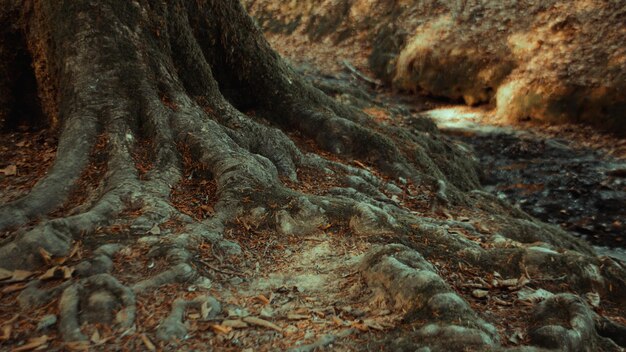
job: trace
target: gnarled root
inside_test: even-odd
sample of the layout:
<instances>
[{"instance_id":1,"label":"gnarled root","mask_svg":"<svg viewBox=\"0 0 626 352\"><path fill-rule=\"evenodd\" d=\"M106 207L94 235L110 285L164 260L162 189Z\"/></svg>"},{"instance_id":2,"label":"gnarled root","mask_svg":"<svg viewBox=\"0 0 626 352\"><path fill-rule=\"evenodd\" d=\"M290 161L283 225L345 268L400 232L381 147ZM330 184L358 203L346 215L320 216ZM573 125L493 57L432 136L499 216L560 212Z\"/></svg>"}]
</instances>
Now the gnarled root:
<instances>
[{"instance_id":1,"label":"gnarled root","mask_svg":"<svg viewBox=\"0 0 626 352\"><path fill-rule=\"evenodd\" d=\"M132 327L135 320L135 296L129 288L119 283L115 278L108 274L97 274L81 280L64 290L60 300L59 307L60 316L59 329L65 341L86 341L87 337L79 330L83 321L110 324L114 322L119 330L123 331Z\"/></svg>"},{"instance_id":2,"label":"gnarled root","mask_svg":"<svg viewBox=\"0 0 626 352\"><path fill-rule=\"evenodd\" d=\"M22 229L0 247L0 267L7 269L36 269L53 257L66 259L75 241L82 240L93 252L78 264L71 280L52 289L41 289L37 282L25 289L20 300L24 304L46 304L46 296L61 293L59 330L65 341L87 341L82 322L110 324L123 334L136 324L136 296L169 284L207 282L197 264L213 257L223 263L242 256L241 245L223 238L236 224L248 229L270 229L283 238L296 238L336 226L360 241L398 243L377 248L365 257L360 271L368 285L380 293L381 303L403 313L407 325L428 322L393 344L399 349L407 346L439 349L498 348L501 340L494 327L439 275L433 261L441 260L453 266L464 264L491 275L495 267L508 277L527 275L539 282L568 272L566 281L576 293L598 292L603 298L617 299L626 293L622 264L596 257L590 247L550 227L536 224L530 217L492 197L470 190L478 187L476 164L469 155L425 124L412 120L420 129L381 126L359 110L339 104L310 85L277 57L237 1L171 1L148 4L144 1L42 0L34 3L24 22L35 22L26 39L51 38L43 49L51 58L42 89L59 91L57 107L62 126L56 164L28 196L0 208L0 231L38 218L61 206L89 160L89 154L98 136L106 142L106 171L87 198L68 213ZM613 336L621 328L604 320L595 328L593 312L570 298L559 296L540 307L538 317L544 316L544 305L568 313L579 328L537 328L535 343L546 346L559 339L574 346L576 332L594 339L602 349L611 345L594 333ZM191 300L177 299L155 334L164 341L186 336L183 319L186 308L203 309L209 318L221 312L216 298L201 296ZM488 233L462 221L438 219L437 210L475 203L471 210L506 222L504 227ZM204 205L202 218L185 214L185 208L202 207L197 204L176 204L171 190L186 177L205 185L199 196L214 197L215 203ZM119 257L133 251L142 252L132 260L148 259L161 262L160 273L147 277L126 273ZM325 150L327 158L303 151L310 144ZM307 184L306 169L315 170L315 185ZM76 41L76 50L68 50L66 40ZM195 173L184 174L190 163ZM291 135L306 139L296 143Z\"/></svg>"},{"instance_id":3,"label":"gnarled root","mask_svg":"<svg viewBox=\"0 0 626 352\"><path fill-rule=\"evenodd\" d=\"M382 292L382 298L397 310L407 312L404 319L408 322L419 320L428 322L408 337L393 342L398 348L411 341L412 348L429 347L438 350L458 350L468 347L474 349L488 349L498 345L499 339L495 327L481 319L470 307L466 301L455 293L436 272L436 269L417 252L403 245L389 245L371 251L363 261L361 269L368 285Z\"/></svg>"},{"instance_id":4,"label":"gnarled root","mask_svg":"<svg viewBox=\"0 0 626 352\"><path fill-rule=\"evenodd\" d=\"M621 351L620 347L613 341L598 334L599 327L596 321L597 316L580 297L569 294L561 294L548 298L537 306L533 315L529 336L532 344L549 349L558 349L568 351L586 351L590 350ZM620 326L612 322L611 326L617 327ZM624 331L623 325L620 330Z\"/></svg>"}]
</instances>

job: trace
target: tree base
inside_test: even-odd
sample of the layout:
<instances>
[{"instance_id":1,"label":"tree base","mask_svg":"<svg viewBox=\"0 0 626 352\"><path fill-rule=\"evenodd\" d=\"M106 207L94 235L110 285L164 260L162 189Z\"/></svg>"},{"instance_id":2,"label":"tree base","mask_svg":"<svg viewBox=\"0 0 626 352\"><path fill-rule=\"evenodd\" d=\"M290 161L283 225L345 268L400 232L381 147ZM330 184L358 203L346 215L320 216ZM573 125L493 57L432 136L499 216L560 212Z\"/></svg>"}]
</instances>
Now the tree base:
<instances>
[{"instance_id":1,"label":"tree base","mask_svg":"<svg viewBox=\"0 0 626 352\"><path fill-rule=\"evenodd\" d=\"M468 153L444 138L427 120L408 117L405 125L382 124L353 106L343 105L320 92L279 59L236 1L153 4L113 1L36 2L23 19L35 24L26 37L30 48L49 36L62 42L47 42L34 53L41 92L58 92L58 105L42 98L44 109L58 111L61 123L56 162L28 195L0 207L0 231L18 228L0 248L0 266L10 282L23 282L28 276L16 269L50 269L23 287L14 285L7 293L24 310L41 308L40 313L58 310L59 318L53 343L72 349L109 344L152 349L155 342L193 347L195 342L220 347L239 339L238 329L255 327L270 342L279 334L307 350L336 341L336 337L359 331L385 331L402 325L418 332L406 335L415 347L426 344L436 350L454 342L484 348L507 346L499 331L468 303L473 297L459 292L453 275L443 277L440 272L454 268L468 271L483 289L509 288L520 289L532 283L562 293L564 284L579 294L596 293L609 302L626 294L624 267L608 258L597 258L589 246L552 227L541 224L514 208L478 190L477 167ZM542 347L573 334L564 326L529 342ZM596 318L582 302L566 298L561 311ZM576 326L599 346L613 346L595 333L596 325ZM314 341L308 332L322 318L330 336ZM72 186L89 180L95 181L88 190L71 193ZM482 223L469 223L448 218L445 213L479 219ZM75 51L62 45L67 37L76 39ZM284 248L295 241L297 254ZM341 300L345 314L338 313L335 306ZM65 212L52 213L66 203ZM198 338L186 343L187 334ZM85 172L97 164L97 172Z\"/></svg>"}]
</instances>

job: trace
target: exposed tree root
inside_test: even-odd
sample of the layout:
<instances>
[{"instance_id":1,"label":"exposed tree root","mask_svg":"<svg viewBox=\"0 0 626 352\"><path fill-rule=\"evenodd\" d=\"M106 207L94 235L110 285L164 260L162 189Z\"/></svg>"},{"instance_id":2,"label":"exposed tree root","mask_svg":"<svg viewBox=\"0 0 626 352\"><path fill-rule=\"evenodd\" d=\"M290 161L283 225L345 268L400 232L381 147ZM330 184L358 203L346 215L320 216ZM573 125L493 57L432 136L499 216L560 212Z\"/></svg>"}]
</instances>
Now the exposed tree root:
<instances>
[{"instance_id":1,"label":"exposed tree root","mask_svg":"<svg viewBox=\"0 0 626 352\"><path fill-rule=\"evenodd\" d=\"M561 294L547 299L537 306L532 319L533 327L529 333L532 343L538 346L550 349L562 349L570 351L602 350L607 351L620 351L619 346L609 339L601 337L598 333L594 319L595 314L585 302L575 295Z\"/></svg>"},{"instance_id":2,"label":"exposed tree root","mask_svg":"<svg viewBox=\"0 0 626 352\"><path fill-rule=\"evenodd\" d=\"M136 311L135 302L135 296L130 289L118 282L115 278L108 274L97 274L81 280L64 290L59 303L60 320L59 328L64 340L69 342L80 341L86 341L87 337L79 330L83 321L108 324L115 323L120 332L130 328L134 324Z\"/></svg>"},{"instance_id":3,"label":"exposed tree root","mask_svg":"<svg viewBox=\"0 0 626 352\"><path fill-rule=\"evenodd\" d=\"M626 294L625 268L609 259L598 259L587 245L533 219L497 199L469 190L479 187L476 166L466 152L447 141L427 124L415 130L380 125L356 108L344 106L315 89L278 58L236 1L173 1L160 3L72 0L59 5L54 1L39 1L29 14L39 25L30 36L51 35L54 48L62 48L68 37L77 41L75 52L49 48L64 70L46 73L57 79L60 88L58 108L62 124L57 163L28 196L0 208L0 230L25 223L59 208L86 165L96 138L102 134L107 140L107 171L93 196L80 206L77 214L43 221L0 248L0 268L33 269L50 262L50 258L66 258L77 240L88 242L103 226L128 227L128 238L110 238L77 265L73 280L45 290L36 281L21 293L21 304L45 305L59 295L60 335L67 342L88 341L83 325L97 323L111 326L122 335L134 331L138 295L172 284L202 284L210 281L199 267L202 246L208 246L220 262L238 261L242 254L241 245L223 238L236 223L250 229L270 229L281 237L306 236L335 225L366 241L391 243L372 250L363 261L359 271L369 287L379 292L380 303L403 315L405 324L414 324L415 330L392 344L399 349L431 348L435 350L499 348L501 341L498 331L440 276L432 262L441 260L451 265L469 265L488 275L497 267L503 276L540 281L570 273L564 280L576 293L594 292L615 301ZM535 316L538 324L554 310L556 315L569 314L573 328L536 326L530 343L549 348L558 340L576 350L577 339L587 337L600 347L611 351L611 341L596 334L614 336L622 327L601 319L574 296L556 296L539 306ZM169 200L172 188L183 176L216 182L216 201L207 220L198 220L186 215ZM171 312L156 329L156 336L165 343L184 337L188 331L184 322L186 309L201 310L204 320L224 316L217 298L202 296L174 299ZM505 225L495 233L487 233L466 222L431 218L438 210L476 202L476 212L488 213ZM115 257L137 243L147 248L146 257L162 263L156 275L121 279L124 269L115 266ZM307 168L334 180L328 190L307 191L302 186L302 170ZM288 133L300 134L331 154L326 158L307 152ZM203 166L199 175L183 175L183 150L188 150L194 164ZM139 165L136 154L143 141L151 142L146 168ZM312 350L335 341L330 337L297 350ZM413 209L410 203L421 196L428 209ZM54 27L69 15L72 23L58 29ZM179 228L167 227L173 221Z\"/></svg>"},{"instance_id":4,"label":"exposed tree root","mask_svg":"<svg viewBox=\"0 0 626 352\"><path fill-rule=\"evenodd\" d=\"M418 330L410 339L414 339L414 348L427 347L438 349L448 348L452 350L457 350L467 347L474 349L486 349L494 346L499 342L495 328L478 317L466 301L453 292L443 279L436 274L436 269L415 251L401 245L389 245L380 249L372 251L364 261L361 269L369 286L383 289L383 299L391 299L390 304L397 310L407 312L405 319L409 321L419 320L428 322L425 326Z\"/></svg>"},{"instance_id":5,"label":"exposed tree root","mask_svg":"<svg viewBox=\"0 0 626 352\"><path fill-rule=\"evenodd\" d=\"M182 339L186 335L187 330L183 322L184 315L186 310L192 308L201 312L203 319L211 319L217 316L221 311L221 304L213 297L200 296L188 301L182 299L178 299L174 301L171 312L167 318L160 325L157 330L157 337L164 341L169 341L173 339Z\"/></svg>"}]
</instances>

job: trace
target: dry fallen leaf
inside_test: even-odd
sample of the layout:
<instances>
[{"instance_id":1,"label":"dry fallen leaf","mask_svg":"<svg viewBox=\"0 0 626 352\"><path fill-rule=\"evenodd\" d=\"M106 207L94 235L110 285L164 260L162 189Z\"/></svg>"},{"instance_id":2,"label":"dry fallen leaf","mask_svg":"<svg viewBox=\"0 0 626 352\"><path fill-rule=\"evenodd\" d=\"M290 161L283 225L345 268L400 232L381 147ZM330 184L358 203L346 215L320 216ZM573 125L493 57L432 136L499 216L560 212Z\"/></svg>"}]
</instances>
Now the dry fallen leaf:
<instances>
[{"instance_id":1,"label":"dry fallen leaf","mask_svg":"<svg viewBox=\"0 0 626 352\"><path fill-rule=\"evenodd\" d=\"M351 325L352 327L364 332L369 330L368 326L362 323L355 321L356 322L352 322Z\"/></svg>"},{"instance_id":2,"label":"dry fallen leaf","mask_svg":"<svg viewBox=\"0 0 626 352\"><path fill-rule=\"evenodd\" d=\"M215 211L213 207L209 205L201 205L200 207L206 214L210 215L214 214Z\"/></svg>"},{"instance_id":3,"label":"dry fallen leaf","mask_svg":"<svg viewBox=\"0 0 626 352\"><path fill-rule=\"evenodd\" d=\"M367 169L367 166L361 162L357 160L354 160L353 163L360 167L364 169Z\"/></svg>"},{"instance_id":4,"label":"dry fallen leaf","mask_svg":"<svg viewBox=\"0 0 626 352\"><path fill-rule=\"evenodd\" d=\"M270 304L270 300L262 294L260 294L256 297L265 305L266 305Z\"/></svg>"},{"instance_id":5,"label":"dry fallen leaf","mask_svg":"<svg viewBox=\"0 0 626 352\"><path fill-rule=\"evenodd\" d=\"M321 226L320 227L321 230L325 230L329 229L332 225L333 224L329 223Z\"/></svg>"},{"instance_id":6,"label":"dry fallen leaf","mask_svg":"<svg viewBox=\"0 0 626 352\"><path fill-rule=\"evenodd\" d=\"M146 335L142 333L140 336L141 339L144 344L149 351L155 351L156 349L155 345L152 342Z\"/></svg>"},{"instance_id":7,"label":"dry fallen leaf","mask_svg":"<svg viewBox=\"0 0 626 352\"><path fill-rule=\"evenodd\" d=\"M13 176L17 174L17 169L16 165L10 165L6 167L1 169L0 168L0 173L2 173L6 176Z\"/></svg>"},{"instance_id":8,"label":"dry fallen leaf","mask_svg":"<svg viewBox=\"0 0 626 352\"><path fill-rule=\"evenodd\" d=\"M344 325L344 321L338 317L337 316L333 316L332 319L334 324L338 326L340 326Z\"/></svg>"},{"instance_id":9,"label":"dry fallen leaf","mask_svg":"<svg viewBox=\"0 0 626 352\"><path fill-rule=\"evenodd\" d=\"M60 266L54 266L46 271L45 273L40 276L39 277L40 280L45 280L61 278L66 279L72 278L71 277L74 271L74 269L66 266L58 267Z\"/></svg>"},{"instance_id":10,"label":"dry fallen leaf","mask_svg":"<svg viewBox=\"0 0 626 352\"><path fill-rule=\"evenodd\" d=\"M292 335L298 332L299 330L296 326L292 325L289 325L284 329L283 334L286 336Z\"/></svg>"},{"instance_id":11,"label":"dry fallen leaf","mask_svg":"<svg viewBox=\"0 0 626 352\"><path fill-rule=\"evenodd\" d=\"M524 338L524 333L520 330L515 329L517 330L509 337L509 341L516 345L521 343Z\"/></svg>"},{"instance_id":12,"label":"dry fallen leaf","mask_svg":"<svg viewBox=\"0 0 626 352\"><path fill-rule=\"evenodd\" d=\"M68 256L68 258L73 258L77 253L78 255L81 249L81 243L82 242L79 241L75 242L73 247ZM78 259L82 258L79 255Z\"/></svg>"},{"instance_id":13,"label":"dry fallen leaf","mask_svg":"<svg viewBox=\"0 0 626 352\"><path fill-rule=\"evenodd\" d=\"M48 339L48 335L44 335L39 337L29 339L27 343L23 345L13 349L12 352L27 351L35 349L43 346L47 343Z\"/></svg>"},{"instance_id":14,"label":"dry fallen leaf","mask_svg":"<svg viewBox=\"0 0 626 352\"><path fill-rule=\"evenodd\" d=\"M230 333L233 329L232 327L228 326L221 325L217 324L212 324L214 325L210 325L211 329L215 332L217 333L224 334Z\"/></svg>"},{"instance_id":15,"label":"dry fallen leaf","mask_svg":"<svg viewBox=\"0 0 626 352\"><path fill-rule=\"evenodd\" d=\"M585 296L590 305L591 304L594 308L599 308L600 306L600 296L598 293L594 292L589 292L585 294Z\"/></svg>"},{"instance_id":16,"label":"dry fallen leaf","mask_svg":"<svg viewBox=\"0 0 626 352\"><path fill-rule=\"evenodd\" d=\"M46 280L55 278L57 270L59 270L59 268L58 266L54 266L46 271L45 273L39 276L39 279L42 280Z\"/></svg>"},{"instance_id":17,"label":"dry fallen leaf","mask_svg":"<svg viewBox=\"0 0 626 352\"><path fill-rule=\"evenodd\" d=\"M34 275L34 273L29 271L21 270L15 270L13 273L11 280L11 282L15 282L24 281L30 277Z\"/></svg>"},{"instance_id":18,"label":"dry fallen leaf","mask_svg":"<svg viewBox=\"0 0 626 352\"><path fill-rule=\"evenodd\" d=\"M207 300L202 303L200 309L200 315L203 320L206 320L212 310L212 308L209 304L209 301Z\"/></svg>"},{"instance_id":19,"label":"dry fallen leaf","mask_svg":"<svg viewBox=\"0 0 626 352\"><path fill-rule=\"evenodd\" d=\"M6 294L14 292L21 290L26 287L26 284L20 283L16 284L14 284L7 286L3 288L2 293Z\"/></svg>"},{"instance_id":20,"label":"dry fallen leaf","mask_svg":"<svg viewBox=\"0 0 626 352\"><path fill-rule=\"evenodd\" d=\"M65 263L67 261L68 257L56 257L51 259L51 264L57 265L61 265Z\"/></svg>"},{"instance_id":21,"label":"dry fallen leaf","mask_svg":"<svg viewBox=\"0 0 626 352\"><path fill-rule=\"evenodd\" d=\"M12 277L13 276L13 272L5 269L4 268L0 268L0 281L8 279Z\"/></svg>"},{"instance_id":22,"label":"dry fallen leaf","mask_svg":"<svg viewBox=\"0 0 626 352\"><path fill-rule=\"evenodd\" d=\"M100 342L101 338L100 334L98 330L95 330L90 339L92 343L97 344Z\"/></svg>"},{"instance_id":23,"label":"dry fallen leaf","mask_svg":"<svg viewBox=\"0 0 626 352\"><path fill-rule=\"evenodd\" d=\"M518 285L518 279L506 279L504 280L499 280L498 283L497 287L510 287Z\"/></svg>"},{"instance_id":24,"label":"dry fallen leaf","mask_svg":"<svg viewBox=\"0 0 626 352\"><path fill-rule=\"evenodd\" d=\"M43 248L39 247L39 252L42 258L46 264L50 264L51 263L52 255L47 251Z\"/></svg>"},{"instance_id":25,"label":"dry fallen leaf","mask_svg":"<svg viewBox=\"0 0 626 352\"><path fill-rule=\"evenodd\" d=\"M0 335L0 341L2 341L10 339L11 334L12 330L12 326L9 324L2 326L1 331L2 331L2 335Z\"/></svg>"},{"instance_id":26,"label":"dry fallen leaf","mask_svg":"<svg viewBox=\"0 0 626 352\"><path fill-rule=\"evenodd\" d=\"M89 350L90 347L89 342L85 341L76 341L72 342L69 342L65 343L64 347L71 351L85 351Z\"/></svg>"},{"instance_id":27,"label":"dry fallen leaf","mask_svg":"<svg viewBox=\"0 0 626 352\"><path fill-rule=\"evenodd\" d=\"M525 285L526 285L531 282L531 280L527 275L523 274L518 280L518 286L521 287Z\"/></svg>"},{"instance_id":28,"label":"dry fallen leaf","mask_svg":"<svg viewBox=\"0 0 626 352\"><path fill-rule=\"evenodd\" d=\"M72 276L75 270L73 267L62 266L61 269L63 273L63 278L66 279L70 279Z\"/></svg>"}]
</instances>

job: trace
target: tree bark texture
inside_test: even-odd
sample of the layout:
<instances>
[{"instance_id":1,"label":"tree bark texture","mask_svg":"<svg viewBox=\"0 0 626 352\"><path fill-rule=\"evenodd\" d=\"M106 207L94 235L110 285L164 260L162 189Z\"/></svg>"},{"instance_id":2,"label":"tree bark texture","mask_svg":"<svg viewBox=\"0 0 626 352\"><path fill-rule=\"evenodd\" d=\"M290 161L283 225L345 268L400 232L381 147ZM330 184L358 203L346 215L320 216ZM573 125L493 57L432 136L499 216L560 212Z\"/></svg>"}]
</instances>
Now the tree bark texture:
<instances>
[{"instance_id":1,"label":"tree bark texture","mask_svg":"<svg viewBox=\"0 0 626 352\"><path fill-rule=\"evenodd\" d=\"M271 48L238 1L222 0L129 1L125 0L42 0L34 1L4 1L0 13L0 72L7 78L0 83L0 120L7 130L21 124L47 125L59 135L56 162L26 196L0 206L0 230L11 233L0 247L0 267L11 270L36 268L47 264L46 257L67 257L78 238L88 238L105 226L122 223L130 228L129 244L150 232L161 236L150 251L170 263L166 269L152 277L122 284L116 277L111 260L124 246L115 237L91 249L91 255L77 266L74 280L53 288L33 286L23 292L20 301L40 306L59 294L59 331L65 341L88 341L80 326L86 322L109 323L124 332L133 326L136 313L136 295L172 282L187 282L202 279L191 262L199 243L208 242L227 259L241 255L240 245L222 238L227 227L244 216L257 226L272 228L282 235L305 235L328 223L343 224L351 233L376 238L385 244L366 257L360 270L367 284L385 293L396 308L407 312L407 322L428 321L435 325L419 325L395 347L418 346L445 347L448 342L495 349L500 343L496 330L446 284L428 261L445 253L449 262L463 261L489 272L494 266L510 275L568 275L567 283L577 292L595 291L612 301L626 294L624 268L610 259L596 257L591 247L553 227L541 224L516 209L479 191L477 166L469 154L437 132L431 123L415 118L413 130L382 125L358 109L338 103L297 74ZM403 184L415 185L431 209L471 206L498 219L505 229L495 236L483 234L473 226L462 226L489 245L482 246L446 229L452 220L435 219L397 204L392 195ZM182 181L184 165L190 158L201 172L194 176L216 183L216 203L211 217L200 221L182 213L171 201L172 187ZM575 345L576 333L588 334L592 345L610 349L613 342L599 336L593 314L577 296L557 297L554 309L591 318L581 325L553 330L537 323L532 344L545 347L558 338ZM176 301L170 316L164 320L156 336L165 341L186 335L181 319L186 309L209 304L217 316L221 306L213 297ZM338 174L345 180L344 186L317 193L303 190L299 171L308 168L323 174ZM96 185L79 204L71 204L80 177L97 161L103 165ZM104 291L117 315L81 304ZM151 229L174 219L184 224L180 230L159 234ZM314 144L331 158L307 152L294 136ZM136 155L141 148L148 153L149 168L138 167ZM353 160L370 167L354 167ZM543 309L536 314L557 314Z\"/></svg>"}]
</instances>

